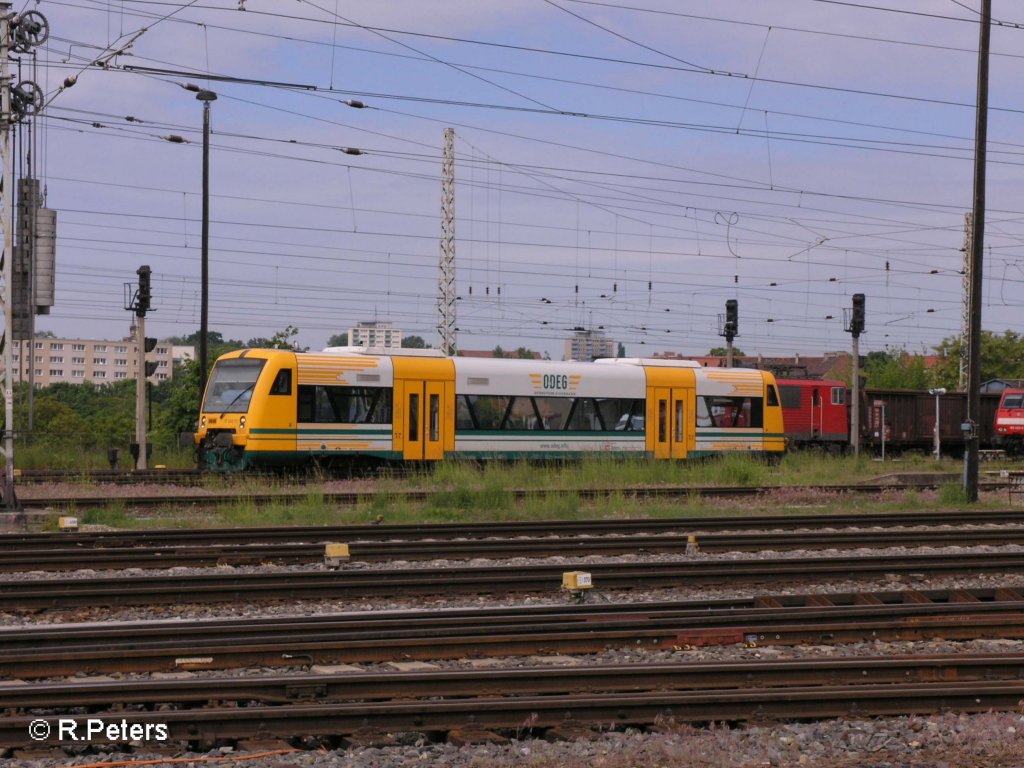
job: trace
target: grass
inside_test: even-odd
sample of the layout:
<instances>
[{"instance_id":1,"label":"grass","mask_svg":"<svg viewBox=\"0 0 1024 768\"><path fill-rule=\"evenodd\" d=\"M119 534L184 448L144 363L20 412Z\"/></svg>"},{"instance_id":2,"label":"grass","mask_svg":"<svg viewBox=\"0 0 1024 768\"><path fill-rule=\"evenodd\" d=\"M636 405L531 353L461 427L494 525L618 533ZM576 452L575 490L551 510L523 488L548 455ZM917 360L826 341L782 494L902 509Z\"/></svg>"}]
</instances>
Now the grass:
<instances>
[{"instance_id":1,"label":"grass","mask_svg":"<svg viewBox=\"0 0 1024 768\"><path fill-rule=\"evenodd\" d=\"M344 506L324 500L326 492L337 489L335 481L321 475L275 478L251 476L209 476L204 483L208 490L233 492L238 500L213 510L191 512L169 507L138 519L122 503L106 509L89 509L79 515L83 523L116 527L213 527L365 524L380 519L387 523L499 521L594 518L740 516L752 514L912 511L963 507L967 501L957 479L963 463L952 460L937 462L926 456L881 463L866 457L835 457L803 453L788 455L775 464L739 454L685 463L635 459L619 460L600 455L577 463L477 462L444 462L408 476L391 473L355 481L360 490L369 491L357 505ZM934 492L898 488L871 496L828 490L828 486L869 481L897 472L928 473L939 470L953 476ZM643 499L630 494L630 487L694 486L693 493L669 500ZM757 496L733 500L703 496L695 489L706 486L771 488ZM298 484L306 490L302 499L258 504L251 497L277 490L294 490ZM1006 497L1001 493L983 501L977 506L1004 507ZM424 491L425 500L410 500L404 493L411 490ZM590 489L607 490L608 494L584 495Z\"/></svg>"}]
</instances>

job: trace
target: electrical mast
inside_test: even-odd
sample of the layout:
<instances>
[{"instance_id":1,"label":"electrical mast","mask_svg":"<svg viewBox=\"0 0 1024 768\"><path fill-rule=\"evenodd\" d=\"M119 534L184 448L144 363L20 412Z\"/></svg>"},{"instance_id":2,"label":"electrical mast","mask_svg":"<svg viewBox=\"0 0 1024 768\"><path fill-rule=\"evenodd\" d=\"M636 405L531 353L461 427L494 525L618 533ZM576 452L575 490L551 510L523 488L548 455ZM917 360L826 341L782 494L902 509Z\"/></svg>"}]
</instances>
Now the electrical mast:
<instances>
[{"instance_id":1,"label":"electrical mast","mask_svg":"<svg viewBox=\"0 0 1024 768\"><path fill-rule=\"evenodd\" d=\"M4 328L0 349L5 407L3 440L0 449L4 464L1 488L3 509L12 511L20 509L15 490L13 394L14 382L13 358L14 334L14 253L13 160L11 148L12 129L25 118L38 112L43 106L42 90L32 81L23 81L13 88L9 68L10 53L25 53L48 39L49 29L46 18L36 11L28 11L20 15L11 13L11 3L0 0L0 161L2 165L2 178L0 182L0 226L3 230L3 249L0 255L0 272L2 276L0 287L0 310L3 314Z\"/></svg>"},{"instance_id":2,"label":"electrical mast","mask_svg":"<svg viewBox=\"0 0 1024 768\"><path fill-rule=\"evenodd\" d=\"M456 353L455 256L454 130L450 127L444 130L444 150L442 168L442 231L440 243L439 270L437 298L437 328L441 350L450 357Z\"/></svg>"}]
</instances>

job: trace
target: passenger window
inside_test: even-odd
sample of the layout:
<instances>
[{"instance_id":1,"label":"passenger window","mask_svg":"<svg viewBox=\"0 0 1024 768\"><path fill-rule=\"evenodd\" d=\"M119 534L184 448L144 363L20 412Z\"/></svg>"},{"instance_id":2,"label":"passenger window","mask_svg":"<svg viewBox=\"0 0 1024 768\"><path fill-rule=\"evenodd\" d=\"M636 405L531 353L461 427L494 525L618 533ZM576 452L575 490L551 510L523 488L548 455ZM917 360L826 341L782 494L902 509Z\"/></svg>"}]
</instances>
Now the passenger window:
<instances>
[{"instance_id":1,"label":"passenger window","mask_svg":"<svg viewBox=\"0 0 1024 768\"><path fill-rule=\"evenodd\" d=\"M658 442L665 442L667 438L667 400L658 400Z\"/></svg>"}]
</instances>

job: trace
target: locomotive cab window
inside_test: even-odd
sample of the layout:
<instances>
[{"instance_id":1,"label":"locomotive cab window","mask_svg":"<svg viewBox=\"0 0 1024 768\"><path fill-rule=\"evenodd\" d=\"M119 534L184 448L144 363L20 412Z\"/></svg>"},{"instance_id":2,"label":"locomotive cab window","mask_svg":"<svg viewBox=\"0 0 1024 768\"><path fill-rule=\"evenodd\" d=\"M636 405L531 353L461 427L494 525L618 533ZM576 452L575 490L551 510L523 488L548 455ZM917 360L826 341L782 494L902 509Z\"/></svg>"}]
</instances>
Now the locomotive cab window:
<instances>
[{"instance_id":1,"label":"locomotive cab window","mask_svg":"<svg viewBox=\"0 0 1024 768\"><path fill-rule=\"evenodd\" d=\"M846 390L842 387L831 387L831 403L834 405L843 405L846 401Z\"/></svg>"},{"instance_id":2,"label":"locomotive cab window","mask_svg":"<svg viewBox=\"0 0 1024 768\"><path fill-rule=\"evenodd\" d=\"M281 369L278 373L270 389L270 395L281 395L290 396L292 392L292 369Z\"/></svg>"},{"instance_id":3,"label":"locomotive cab window","mask_svg":"<svg viewBox=\"0 0 1024 768\"><path fill-rule=\"evenodd\" d=\"M779 406L779 398L774 385L769 385L767 389L767 407L774 407Z\"/></svg>"},{"instance_id":4,"label":"locomotive cab window","mask_svg":"<svg viewBox=\"0 0 1024 768\"><path fill-rule=\"evenodd\" d=\"M221 361L215 366L211 375L203 405L203 411L227 413L247 413L254 388L267 360L251 358L236 358Z\"/></svg>"}]
</instances>

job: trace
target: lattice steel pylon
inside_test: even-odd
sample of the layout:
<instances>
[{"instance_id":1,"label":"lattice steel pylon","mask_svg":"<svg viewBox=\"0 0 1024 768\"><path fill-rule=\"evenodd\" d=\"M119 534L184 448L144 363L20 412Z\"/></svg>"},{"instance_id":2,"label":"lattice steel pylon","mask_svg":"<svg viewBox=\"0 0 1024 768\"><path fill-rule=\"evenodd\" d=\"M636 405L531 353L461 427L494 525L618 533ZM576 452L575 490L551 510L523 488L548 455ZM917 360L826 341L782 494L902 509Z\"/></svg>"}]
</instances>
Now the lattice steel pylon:
<instances>
[{"instance_id":1,"label":"lattice steel pylon","mask_svg":"<svg viewBox=\"0 0 1024 768\"><path fill-rule=\"evenodd\" d=\"M967 390L969 338L971 308L970 304L972 273L973 212L965 212L965 236L963 250L964 255L963 264L962 299L962 308L960 345L958 367L958 389L963 392Z\"/></svg>"},{"instance_id":2,"label":"lattice steel pylon","mask_svg":"<svg viewBox=\"0 0 1024 768\"><path fill-rule=\"evenodd\" d=\"M442 230L440 244L439 267L437 298L437 328L441 349L446 355L453 356L456 351L455 243L454 146L454 129L446 128L444 132L444 150L442 166Z\"/></svg>"}]
</instances>

